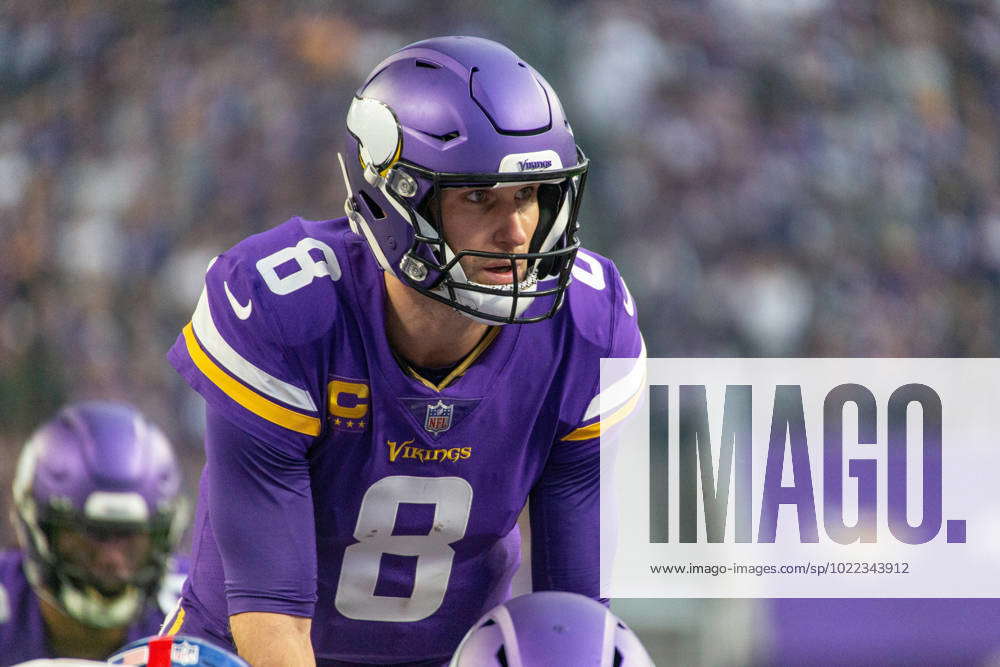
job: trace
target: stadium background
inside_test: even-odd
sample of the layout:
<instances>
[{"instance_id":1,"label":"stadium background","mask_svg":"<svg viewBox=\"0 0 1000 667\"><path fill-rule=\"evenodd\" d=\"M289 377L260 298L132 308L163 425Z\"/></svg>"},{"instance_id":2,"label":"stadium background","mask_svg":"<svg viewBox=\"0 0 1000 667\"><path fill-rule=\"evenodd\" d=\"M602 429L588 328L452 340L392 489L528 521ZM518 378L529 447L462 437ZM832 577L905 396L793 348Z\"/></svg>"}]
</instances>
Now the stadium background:
<instances>
[{"instance_id":1,"label":"stadium background","mask_svg":"<svg viewBox=\"0 0 1000 667\"><path fill-rule=\"evenodd\" d=\"M90 0L8 0L0 6L0 486L8 488L17 451L32 428L67 400L108 396L132 401L166 429L182 454L192 491L201 465L201 402L169 367L163 355L194 308L207 260L230 244L296 214L316 218L341 216L344 193L337 162L350 94L376 61L398 46L424 37L451 33L487 36L506 43L540 70L559 91L580 142L594 160L582 219L584 244L615 259L630 284L651 356L998 356L1000 244L1000 2L908 0L571 0L427 3L410 0L371 0L365 3ZM943 664L986 663L995 631L981 636L956 608L1000 620L1000 604L908 607L904 619L892 610L814 603L784 611L780 602L714 600L623 602L615 606L639 631L662 664L720 665L775 661L819 664L882 652L906 662L938 655ZM863 621L873 638L838 643L838 630ZM3 523L0 544L13 543L12 529Z\"/></svg>"}]
</instances>

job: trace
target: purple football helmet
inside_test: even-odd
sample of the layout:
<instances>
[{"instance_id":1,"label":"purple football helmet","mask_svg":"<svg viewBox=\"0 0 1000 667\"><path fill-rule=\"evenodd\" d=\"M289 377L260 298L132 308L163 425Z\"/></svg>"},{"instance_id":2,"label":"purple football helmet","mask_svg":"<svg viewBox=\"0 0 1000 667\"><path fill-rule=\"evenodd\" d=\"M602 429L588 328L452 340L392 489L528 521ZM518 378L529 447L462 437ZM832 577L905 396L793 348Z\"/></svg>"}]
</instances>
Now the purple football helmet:
<instances>
[{"instance_id":1,"label":"purple football helmet","mask_svg":"<svg viewBox=\"0 0 1000 667\"><path fill-rule=\"evenodd\" d=\"M107 402L86 402L68 405L33 434L20 455L13 487L18 535L25 552L28 578L37 594L77 620L96 628L119 627L131 623L160 585L169 558L187 523L186 501L181 494L181 474L170 445L160 430L129 405Z\"/></svg>"},{"instance_id":2,"label":"purple football helmet","mask_svg":"<svg viewBox=\"0 0 1000 667\"><path fill-rule=\"evenodd\" d=\"M342 159L348 193L345 208L354 231L363 235L381 267L423 294L451 306L474 319L489 323L533 322L553 316L562 303L579 243L577 217L589 162L577 146L557 96L542 76L502 44L475 37L439 37L407 45L380 63L357 92L347 115L348 149ZM442 233L441 189L449 187L497 187L538 184L539 221L525 254L451 248ZM468 279L459 261L466 256L509 261L514 281L504 285L485 285ZM528 270L519 282L518 262Z\"/></svg>"},{"instance_id":3,"label":"purple football helmet","mask_svg":"<svg viewBox=\"0 0 1000 667\"><path fill-rule=\"evenodd\" d=\"M637 637L622 621L601 604L579 594L549 591L522 595L497 606L476 623L463 639L453 657L449 667L653 667L653 662Z\"/></svg>"}]
</instances>

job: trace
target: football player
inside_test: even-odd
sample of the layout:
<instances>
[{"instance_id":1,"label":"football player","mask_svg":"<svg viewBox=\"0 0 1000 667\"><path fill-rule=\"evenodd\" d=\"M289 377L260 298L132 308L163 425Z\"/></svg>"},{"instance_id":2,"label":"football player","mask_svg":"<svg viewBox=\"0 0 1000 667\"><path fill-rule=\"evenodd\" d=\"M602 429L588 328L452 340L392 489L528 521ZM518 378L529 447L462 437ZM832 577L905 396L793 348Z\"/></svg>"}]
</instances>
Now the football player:
<instances>
[{"instance_id":1,"label":"football player","mask_svg":"<svg viewBox=\"0 0 1000 667\"><path fill-rule=\"evenodd\" d=\"M583 596L571 593L550 591L522 595L496 607L474 625L463 639L449 667L506 667L513 664L522 667L578 667L584 665L596 667L654 667L653 662L637 637L624 623L605 607Z\"/></svg>"},{"instance_id":2,"label":"football player","mask_svg":"<svg viewBox=\"0 0 1000 667\"><path fill-rule=\"evenodd\" d=\"M0 553L0 666L38 658L64 657L102 659L124 643L157 632L169 608L179 596L180 580L169 571L170 555L185 527L186 515L180 472L170 445L160 430L129 405L106 402L87 402L68 405L33 434L20 454L13 487L14 519L21 548Z\"/></svg>"},{"instance_id":3,"label":"football player","mask_svg":"<svg viewBox=\"0 0 1000 667\"><path fill-rule=\"evenodd\" d=\"M169 629L233 645L254 665L367 664L444 664L475 619L510 596L510 581L520 561L519 512L530 503L533 588L599 596L599 433L631 411L642 385L642 363L601 394L599 359L645 357L633 301L611 261L579 248L577 217L588 166L555 93L540 74L503 45L475 37L443 37L410 44L380 63L356 93L347 115L347 152L342 157L349 192L345 218L317 222L296 218L241 242L212 261L200 301L168 357L207 404L206 461L196 519L192 572Z\"/></svg>"}]
</instances>

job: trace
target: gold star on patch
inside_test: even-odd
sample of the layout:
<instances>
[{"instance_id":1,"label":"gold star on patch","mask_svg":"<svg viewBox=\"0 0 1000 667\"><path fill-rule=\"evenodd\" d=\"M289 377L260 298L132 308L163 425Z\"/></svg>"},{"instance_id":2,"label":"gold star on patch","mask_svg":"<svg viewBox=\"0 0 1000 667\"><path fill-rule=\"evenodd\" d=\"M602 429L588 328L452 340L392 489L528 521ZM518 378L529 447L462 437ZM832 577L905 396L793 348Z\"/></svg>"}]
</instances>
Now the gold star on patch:
<instances>
[{"instance_id":1,"label":"gold star on patch","mask_svg":"<svg viewBox=\"0 0 1000 667\"><path fill-rule=\"evenodd\" d=\"M354 422L352 421L348 421L347 423L347 427L350 428L352 428L354 424Z\"/></svg>"},{"instance_id":2,"label":"gold star on patch","mask_svg":"<svg viewBox=\"0 0 1000 667\"><path fill-rule=\"evenodd\" d=\"M339 426L342 422L341 423L341 419L338 418L334 420L334 424Z\"/></svg>"},{"instance_id":3,"label":"gold star on patch","mask_svg":"<svg viewBox=\"0 0 1000 667\"><path fill-rule=\"evenodd\" d=\"M359 428L364 428L365 426L365 422L363 421L359 421L358 424Z\"/></svg>"}]
</instances>

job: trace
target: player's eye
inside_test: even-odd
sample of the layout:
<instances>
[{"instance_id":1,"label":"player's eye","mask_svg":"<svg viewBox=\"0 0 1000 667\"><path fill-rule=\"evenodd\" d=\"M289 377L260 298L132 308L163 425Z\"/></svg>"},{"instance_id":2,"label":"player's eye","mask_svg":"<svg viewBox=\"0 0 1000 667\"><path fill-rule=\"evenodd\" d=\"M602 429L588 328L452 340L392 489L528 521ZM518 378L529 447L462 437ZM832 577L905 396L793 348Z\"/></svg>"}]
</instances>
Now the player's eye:
<instances>
[{"instance_id":1,"label":"player's eye","mask_svg":"<svg viewBox=\"0 0 1000 667\"><path fill-rule=\"evenodd\" d=\"M477 204L485 202L488 198L489 194L486 190L470 190L465 194L465 198L468 202Z\"/></svg>"},{"instance_id":2,"label":"player's eye","mask_svg":"<svg viewBox=\"0 0 1000 667\"><path fill-rule=\"evenodd\" d=\"M537 190L537 186L532 185L530 186L526 186L522 188L517 191L516 196L519 200L526 201L533 199L535 195Z\"/></svg>"}]
</instances>

